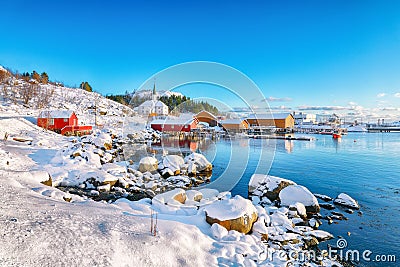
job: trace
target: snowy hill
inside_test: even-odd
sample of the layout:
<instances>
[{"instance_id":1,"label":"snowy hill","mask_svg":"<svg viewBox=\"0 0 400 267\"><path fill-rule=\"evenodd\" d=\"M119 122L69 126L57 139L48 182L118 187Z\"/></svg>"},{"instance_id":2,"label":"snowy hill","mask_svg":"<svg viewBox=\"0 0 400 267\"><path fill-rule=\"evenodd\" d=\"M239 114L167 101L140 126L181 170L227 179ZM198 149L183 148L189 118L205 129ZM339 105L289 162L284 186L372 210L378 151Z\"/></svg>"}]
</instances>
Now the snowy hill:
<instances>
[{"instance_id":1,"label":"snowy hill","mask_svg":"<svg viewBox=\"0 0 400 267\"><path fill-rule=\"evenodd\" d=\"M125 117L133 115L133 110L128 107L104 97L97 93L74 88L70 88L51 84L37 84L12 77L8 77L0 86L0 117L25 117L34 124L37 117L42 110L69 110L73 111L77 114L80 125L95 125L96 120L98 125L104 126L110 128L120 129L122 128ZM97 108L97 119L95 114Z\"/></svg>"}]
</instances>

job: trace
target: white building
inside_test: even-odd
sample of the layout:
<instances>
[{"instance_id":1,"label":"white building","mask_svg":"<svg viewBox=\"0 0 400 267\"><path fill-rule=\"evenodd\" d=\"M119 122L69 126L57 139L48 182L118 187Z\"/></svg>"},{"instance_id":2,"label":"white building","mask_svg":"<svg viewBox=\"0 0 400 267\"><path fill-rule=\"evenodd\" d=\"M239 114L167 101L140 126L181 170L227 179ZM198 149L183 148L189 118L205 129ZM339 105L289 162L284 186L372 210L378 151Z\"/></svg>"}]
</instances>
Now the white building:
<instances>
[{"instance_id":1,"label":"white building","mask_svg":"<svg viewBox=\"0 0 400 267\"><path fill-rule=\"evenodd\" d=\"M294 112L293 111L293 116L295 120L295 124L297 125L301 125L305 124L306 125L315 124L317 120L316 119L316 115L314 114L309 114L301 112L298 113Z\"/></svg>"},{"instance_id":2,"label":"white building","mask_svg":"<svg viewBox=\"0 0 400 267\"><path fill-rule=\"evenodd\" d=\"M168 115L169 109L168 111L168 106L163 103L163 102L156 100L147 100L138 107L138 114L141 115L145 115L156 114L157 116L161 116Z\"/></svg>"}]
</instances>

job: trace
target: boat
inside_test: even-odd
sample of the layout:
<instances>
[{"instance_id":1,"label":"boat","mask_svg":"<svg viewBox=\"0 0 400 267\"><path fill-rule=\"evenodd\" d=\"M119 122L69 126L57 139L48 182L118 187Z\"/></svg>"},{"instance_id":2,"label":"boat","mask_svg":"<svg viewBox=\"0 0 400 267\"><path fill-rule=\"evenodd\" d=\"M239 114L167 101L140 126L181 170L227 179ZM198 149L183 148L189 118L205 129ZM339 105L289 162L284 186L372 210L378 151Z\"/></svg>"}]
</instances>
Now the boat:
<instances>
[{"instance_id":1,"label":"boat","mask_svg":"<svg viewBox=\"0 0 400 267\"><path fill-rule=\"evenodd\" d=\"M360 125L351 125L346 127L348 132L368 132L368 130L364 127Z\"/></svg>"},{"instance_id":2,"label":"boat","mask_svg":"<svg viewBox=\"0 0 400 267\"><path fill-rule=\"evenodd\" d=\"M334 130L332 134L332 137L335 139L341 138L342 134L341 130Z\"/></svg>"}]
</instances>

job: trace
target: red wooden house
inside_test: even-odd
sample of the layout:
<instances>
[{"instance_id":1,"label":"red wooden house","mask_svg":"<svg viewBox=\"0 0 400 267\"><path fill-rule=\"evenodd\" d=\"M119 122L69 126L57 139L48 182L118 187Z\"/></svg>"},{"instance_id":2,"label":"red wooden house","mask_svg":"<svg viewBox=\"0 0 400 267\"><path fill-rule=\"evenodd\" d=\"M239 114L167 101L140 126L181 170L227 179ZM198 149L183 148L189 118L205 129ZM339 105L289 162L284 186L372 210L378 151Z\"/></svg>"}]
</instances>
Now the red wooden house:
<instances>
[{"instance_id":1,"label":"red wooden house","mask_svg":"<svg viewBox=\"0 0 400 267\"><path fill-rule=\"evenodd\" d=\"M197 126L199 122L196 118L188 119L190 120L184 119L170 119L166 118L168 119L159 119L152 121L150 125L152 129L164 132L189 132L197 128Z\"/></svg>"},{"instance_id":2,"label":"red wooden house","mask_svg":"<svg viewBox=\"0 0 400 267\"><path fill-rule=\"evenodd\" d=\"M37 121L37 125L43 128L51 130L64 135L82 135L91 133L92 129L92 126L82 126L78 125L78 119L76 115L73 111L65 110L54 110L50 111L42 111L39 115Z\"/></svg>"}]
</instances>

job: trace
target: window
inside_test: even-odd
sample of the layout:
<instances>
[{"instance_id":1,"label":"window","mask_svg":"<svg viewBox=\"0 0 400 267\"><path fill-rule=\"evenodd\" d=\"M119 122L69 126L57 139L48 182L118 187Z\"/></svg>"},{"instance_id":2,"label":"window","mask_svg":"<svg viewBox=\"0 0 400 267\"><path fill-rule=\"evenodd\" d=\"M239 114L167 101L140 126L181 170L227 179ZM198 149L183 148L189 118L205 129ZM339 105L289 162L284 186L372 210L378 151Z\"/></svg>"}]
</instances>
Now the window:
<instances>
[{"instance_id":1,"label":"window","mask_svg":"<svg viewBox=\"0 0 400 267\"><path fill-rule=\"evenodd\" d=\"M52 118L50 119L49 120L49 125L54 125L54 119Z\"/></svg>"},{"instance_id":2,"label":"window","mask_svg":"<svg viewBox=\"0 0 400 267\"><path fill-rule=\"evenodd\" d=\"M66 118L64 118L64 122L68 122L68 119Z\"/></svg>"}]
</instances>

